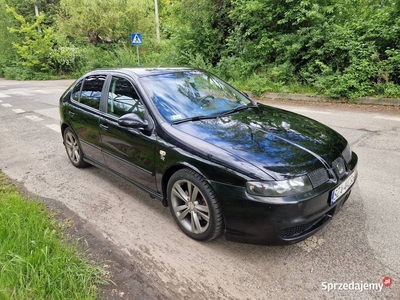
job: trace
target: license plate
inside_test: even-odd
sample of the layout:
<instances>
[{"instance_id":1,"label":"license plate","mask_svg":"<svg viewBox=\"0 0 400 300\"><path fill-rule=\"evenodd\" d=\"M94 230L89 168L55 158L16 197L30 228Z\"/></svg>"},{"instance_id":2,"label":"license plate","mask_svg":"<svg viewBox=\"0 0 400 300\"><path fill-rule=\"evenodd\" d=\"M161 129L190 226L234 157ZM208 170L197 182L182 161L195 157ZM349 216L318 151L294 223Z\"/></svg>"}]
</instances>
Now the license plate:
<instances>
[{"instance_id":1,"label":"license plate","mask_svg":"<svg viewBox=\"0 0 400 300\"><path fill-rule=\"evenodd\" d=\"M347 179L334 190L332 191L330 205L333 205L341 196L347 192L352 185L354 183L355 179L356 172L353 172Z\"/></svg>"}]
</instances>

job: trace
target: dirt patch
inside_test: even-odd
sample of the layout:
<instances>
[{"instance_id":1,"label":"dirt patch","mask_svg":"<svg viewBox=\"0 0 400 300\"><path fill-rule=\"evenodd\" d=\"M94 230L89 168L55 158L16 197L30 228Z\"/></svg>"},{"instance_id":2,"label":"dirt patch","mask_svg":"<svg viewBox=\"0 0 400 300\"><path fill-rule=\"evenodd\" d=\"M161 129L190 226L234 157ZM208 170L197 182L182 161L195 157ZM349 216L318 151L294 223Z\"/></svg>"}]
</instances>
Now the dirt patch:
<instances>
[{"instance_id":1,"label":"dirt patch","mask_svg":"<svg viewBox=\"0 0 400 300\"><path fill-rule=\"evenodd\" d=\"M54 213L57 219L64 223L67 221L68 226L65 229L68 236L73 240L77 240L82 251L86 253L91 260L98 264L104 269L108 284L100 286L100 293L101 299L160 299L165 299L159 296L157 289L151 285L151 281L139 270L139 266L134 263L130 262L126 254L117 248L115 244L105 238L90 224L78 216L72 211L63 205L51 199L41 199L49 210Z\"/></svg>"},{"instance_id":2,"label":"dirt patch","mask_svg":"<svg viewBox=\"0 0 400 300\"><path fill-rule=\"evenodd\" d=\"M40 197L30 192L24 187L22 183L7 179L13 184L25 195L30 199L34 199L44 204L48 210L49 214L53 216L62 226L67 237L73 241L78 241L79 250L90 260L103 269L108 283L99 287L100 293L100 299L135 299L152 300L173 299L164 297L163 288L168 289L168 294L171 295L171 290L161 285L156 285L154 281L147 274L146 270L142 270L139 262L133 261L111 241L102 235L87 221L81 218L75 213L63 204L58 201L52 199ZM180 297L177 295L176 300Z\"/></svg>"},{"instance_id":3,"label":"dirt patch","mask_svg":"<svg viewBox=\"0 0 400 300\"><path fill-rule=\"evenodd\" d=\"M311 101L297 100L275 99L259 98L255 97L254 100L261 103L269 105L283 105L298 106L318 107L339 109L349 111L360 111L376 113L382 113L394 115L400 115L400 106L385 105L367 104L354 104L335 101L330 102L320 101Z\"/></svg>"}]
</instances>

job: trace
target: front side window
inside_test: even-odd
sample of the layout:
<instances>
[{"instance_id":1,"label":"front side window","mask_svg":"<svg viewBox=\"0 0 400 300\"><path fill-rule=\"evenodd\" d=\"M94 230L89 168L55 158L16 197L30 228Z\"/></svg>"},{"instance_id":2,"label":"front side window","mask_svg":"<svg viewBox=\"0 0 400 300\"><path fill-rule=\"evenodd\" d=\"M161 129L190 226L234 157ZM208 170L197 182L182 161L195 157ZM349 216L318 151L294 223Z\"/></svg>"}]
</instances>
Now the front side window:
<instances>
[{"instance_id":1,"label":"front side window","mask_svg":"<svg viewBox=\"0 0 400 300\"><path fill-rule=\"evenodd\" d=\"M105 75L93 75L86 77L83 85L80 99L80 103L81 103L96 109L99 109L101 96L101 93L106 77Z\"/></svg>"},{"instance_id":2,"label":"front side window","mask_svg":"<svg viewBox=\"0 0 400 300\"><path fill-rule=\"evenodd\" d=\"M128 113L134 113L144 119L144 107L136 91L131 82L124 78L118 77L113 76L111 81L110 88L108 96L107 112L113 116L120 117Z\"/></svg>"}]
</instances>

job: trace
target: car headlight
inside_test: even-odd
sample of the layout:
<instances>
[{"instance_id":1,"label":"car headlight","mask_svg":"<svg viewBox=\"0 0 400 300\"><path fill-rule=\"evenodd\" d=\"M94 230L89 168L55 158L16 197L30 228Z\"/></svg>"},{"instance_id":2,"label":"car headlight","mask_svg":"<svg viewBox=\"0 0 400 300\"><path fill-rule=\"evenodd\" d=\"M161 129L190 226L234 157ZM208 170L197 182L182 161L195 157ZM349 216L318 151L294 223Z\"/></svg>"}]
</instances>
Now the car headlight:
<instances>
[{"instance_id":1,"label":"car headlight","mask_svg":"<svg viewBox=\"0 0 400 300\"><path fill-rule=\"evenodd\" d=\"M294 195L312 190L312 186L310 181L307 176L298 177L281 181L267 181L259 182L251 181L247 182L246 186L247 192L253 195L271 197L278 197Z\"/></svg>"},{"instance_id":2,"label":"car headlight","mask_svg":"<svg viewBox=\"0 0 400 300\"><path fill-rule=\"evenodd\" d=\"M349 144L348 143L345 149L344 149L342 153L342 157L344 158L347 163L349 163L351 160L352 156L352 152Z\"/></svg>"}]
</instances>

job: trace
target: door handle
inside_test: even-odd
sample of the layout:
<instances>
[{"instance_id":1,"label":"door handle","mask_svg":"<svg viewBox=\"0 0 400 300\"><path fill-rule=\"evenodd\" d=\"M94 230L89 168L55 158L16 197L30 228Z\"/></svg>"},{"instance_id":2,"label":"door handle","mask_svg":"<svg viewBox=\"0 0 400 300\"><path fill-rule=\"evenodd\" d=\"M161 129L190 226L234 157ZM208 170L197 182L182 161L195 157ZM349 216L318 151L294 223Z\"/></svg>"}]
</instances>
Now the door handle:
<instances>
[{"instance_id":1,"label":"door handle","mask_svg":"<svg viewBox=\"0 0 400 300\"><path fill-rule=\"evenodd\" d=\"M101 128L105 131L107 131L109 127L107 125L101 124L99 125L100 127Z\"/></svg>"}]
</instances>

